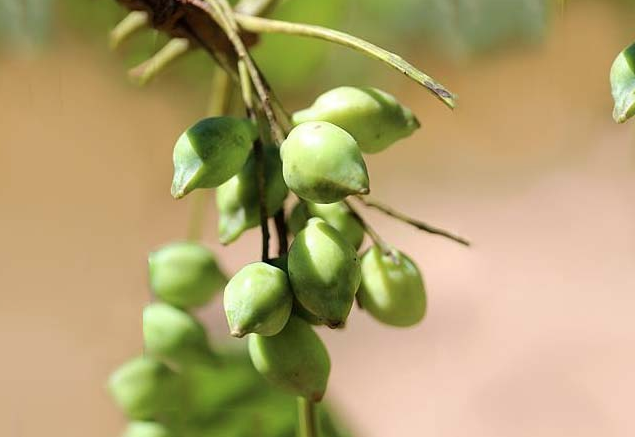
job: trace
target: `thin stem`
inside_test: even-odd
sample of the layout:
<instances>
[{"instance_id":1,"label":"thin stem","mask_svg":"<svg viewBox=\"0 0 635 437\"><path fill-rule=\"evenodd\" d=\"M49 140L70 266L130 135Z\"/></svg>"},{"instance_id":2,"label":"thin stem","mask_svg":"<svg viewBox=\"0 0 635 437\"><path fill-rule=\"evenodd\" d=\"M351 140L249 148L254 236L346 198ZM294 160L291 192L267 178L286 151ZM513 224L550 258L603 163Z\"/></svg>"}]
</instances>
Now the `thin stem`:
<instances>
[{"instance_id":1,"label":"thin stem","mask_svg":"<svg viewBox=\"0 0 635 437\"><path fill-rule=\"evenodd\" d=\"M261 257L263 261L269 260L269 241L270 237L268 225L268 216L266 196L265 162L263 146L261 141L257 140L254 144L253 149L256 162L256 175L259 203L260 222L262 238L262 252ZM238 68L243 98L248 116L254 123L258 122L256 113L253 105L252 84L244 62L241 58L238 63Z\"/></svg>"},{"instance_id":2,"label":"thin stem","mask_svg":"<svg viewBox=\"0 0 635 437\"><path fill-rule=\"evenodd\" d=\"M142 86L155 77L169 65L189 51L191 47L190 41L185 38L173 38L162 48L149 59L129 71L129 76Z\"/></svg>"},{"instance_id":3,"label":"thin stem","mask_svg":"<svg viewBox=\"0 0 635 437\"><path fill-rule=\"evenodd\" d=\"M308 399L303 397L297 397L298 417L298 437L318 437L319 435L317 416L316 408L316 404Z\"/></svg>"},{"instance_id":4,"label":"thin stem","mask_svg":"<svg viewBox=\"0 0 635 437\"><path fill-rule=\"evenodd\" d=\"M428 224L424 222L406 215L388 206L377 201L371 200L365 197L358 196L356 197L364 204L369 207L377 209L390 216L406 223L420 230L447 238L466 246L470 246L471 244L467 239L453 234L445 230Z\"/></svg>"},{"instance_id":5,"label":"thin stem","mask_svg":"<svg viewBox=\"0 0 635 437\"><path fill-rule=\"evenodd\" d=\"M431 77L419 70L399 56L360 38L335 30L319 26L275 20L240 14L235 14L235 18L242 29L256 33L280 33L321 39L354 49L389 65L408 77L426 88L450 108L454 108L456 104L456 97L442 85Z\"/></svg>"},{"instance_id":6,"label":"thin stem","mask_svg":"<svg viewBox=\"0 0 635 437\"><path fill-rule=\"evenodd\" d=\"M138 31L148 26L150 21L148 13L144 11L132 11L120 22L116 26L110 33L109 38L109 45L112 50L116 49L122 43Z\"/></svg>"},{"instance_id":7,"label":"thin stem","mask_svg":"<svg viewBox=\"0 0 635 437\"><path fill-rule=\"evenodd\" d=\"M347 199L343 201L348 208L353 217L358 221L365 231L370 237L373 241L375 245L379 247L385 255L391 256L394 262L398 262L393 250L364 218L359 213L350 203Z\"/></svg>"},{"instance_id":8,"label":"thin stem","mask_svg":"<svg viewBox=\"0 0 635 437\"><path fill-rule=\"evenodd\" d=\"M282 256L288 252L288 229L285 220L285 212L283 206L276 214L274 217L276 228L278 240L278 256Z\"/></svg>"},{"instance_id":9,"label":"thin stem","mask_svg":"<svg viewBox=\"0 0 635 437\"><path fill-rule=\"evenodd\" d=\"M266 15L273 11L278 4L280 0L242 0L238 2L235 8L236 11L244 14L256 16L261 16Z\"/></svg>"}]
</instances>

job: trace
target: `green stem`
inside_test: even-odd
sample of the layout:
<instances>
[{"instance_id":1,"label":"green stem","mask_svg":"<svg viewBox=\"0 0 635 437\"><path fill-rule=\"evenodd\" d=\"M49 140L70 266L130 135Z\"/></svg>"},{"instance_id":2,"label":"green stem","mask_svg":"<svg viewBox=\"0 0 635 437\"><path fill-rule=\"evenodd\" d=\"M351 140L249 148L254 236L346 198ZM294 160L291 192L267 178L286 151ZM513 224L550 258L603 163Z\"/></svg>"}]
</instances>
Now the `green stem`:
<instances>
[{"instance_id":1,"label":"green stem","mask_svg":"<svg viewBox=\"0 0 635 437\"><path fill-rule=\"evenodd\" d=\"M242 0L235 6L235 10L240 13L249 15L260 16L266 15L272 12L278 4L280 0Z\"/></svg>"},{"instance_id":2,"label":"green stem","mask_svg":"<svg viewBox=\"0 0 635 437\"><path fill-rule=\"evenodd\" d=\"M431 77L419 70L399 56L360 38L335 30L319 26L275 20L240 14L234 14L235 18L242 29L256 33L278 33L317 38L342 45L346 47L354 49L389 65L408 77L426 88L450 108L454 108L456 104L456 97L442 85Z\"/></svg>"},{"instance_id":3,"label":"green stem","mask_svg":"<svg viewBox=\"0 0 635 437\"><path fill-rule=\"evenodd\" d=\"M173 38L152 57L129 71L129 76L142 86L147 83L173 62L189 51L191 47L190 41L185 38Z\"/></svg>"},{"instance_id":4,"label":"green stem","mask_svg":"<svg viewBox=\"0 0 635 437\"><path fill-rule=\"evenodd\" d=\"M303 397L297 397L298 415L298 437L318 437L319 435L317 416L316 407L315 403Z\"/></svg>"},{"instance_id":5,"label":"green stem","mask_svg":"<svg viewBox=\"0 0 635 437\"><path fill-rule=\"evenodd\" d=\"M119 45L138 31L148 26L150 22L148 13L143 11L132 11L120 22L116 26L110 33L109 40L109 45L112 50L116 49Z\"/></svg>"}]
</instances>

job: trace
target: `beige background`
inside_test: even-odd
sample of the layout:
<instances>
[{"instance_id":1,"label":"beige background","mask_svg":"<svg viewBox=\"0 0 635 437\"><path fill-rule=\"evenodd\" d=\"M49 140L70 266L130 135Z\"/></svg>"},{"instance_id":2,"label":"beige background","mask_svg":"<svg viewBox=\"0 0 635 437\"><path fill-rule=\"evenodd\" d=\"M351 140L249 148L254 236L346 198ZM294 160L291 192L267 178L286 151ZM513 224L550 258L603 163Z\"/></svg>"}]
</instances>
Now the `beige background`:
<instances>
[{"instance_id":1,"label":"beige background","mask_svg":"<svg viewBox=\"0 0 635 437\"><path fill-rule=\"evenodd\" d=\"M452 113L400 77L388 87L421 116L425 128L408 140L369 161L374 195L408 212L469 236L476 244L469 250L370 213L369 217L384 236L418 260L426 275L430 305L426 322L412 330L387 329L356 311L346 332L323 332L334 362L329 396L361 436L584 437L635 436L631 399L635 386L634 318L635 298L635 132L632 125L613 125L607 75L613 56L633 37L613 27L621 18L617 9L595 2L579 1L556 19L548 42L539 48L498 54L480 62L446 65L434 61L432 71L461 96L460 109ZM158 86L138 91L124 83L121 65L75 42L34 60L0 57L0 436L116 436L124 421L103 390L104 379L117 364L141 349L140 311L148 296L145 280L145 256L150 249L185 234L188 206L169 197L172 140L199 112L205 98ZM231 272L258 255L256 232L233 246L221 249L215 242L214 225L210 222L206 236ZM218 307L204 313L220 339L226 334Z\"/></svg>"}]
</instances>

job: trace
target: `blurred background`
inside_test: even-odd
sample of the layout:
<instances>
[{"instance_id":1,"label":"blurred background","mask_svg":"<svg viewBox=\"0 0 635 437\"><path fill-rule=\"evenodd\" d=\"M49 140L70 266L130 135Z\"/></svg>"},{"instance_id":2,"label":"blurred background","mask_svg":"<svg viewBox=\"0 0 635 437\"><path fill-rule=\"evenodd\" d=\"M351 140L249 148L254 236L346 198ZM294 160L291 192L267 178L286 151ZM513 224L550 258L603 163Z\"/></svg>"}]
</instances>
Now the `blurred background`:
<instances>
[{"instance_id":1,"label":"blurred background","mask_svg":"<svg viewBox=\"0 0 635 437\"><path fill-rule=\"evenodd\" d=\"M307 106L316 95L335 85L371 85L390 91L419 116L424 128L384 153L367 157L374 196L408 213L471 238L472 249L418 231L367 210L367 217L386 239L418 261L426 277L429 305L426 321L414 329L401 330L380 325L356 310L344 332L318 331L328 344L333 364L328 399L357 436L586 437L635 435L632 407L635 362L633 309L635 305L635 132L632 126L612 123L608 73L613 58L635 38L635 1L595 0L559 2L543 0L287 0L275 15L281 18L327 25L351 32L400 53L461 96L458 109L452 113L423 90L384 66L345 49L292 37L267 36L255 55L291 110ZM125 421L104 390L105 378L116 366L141 350L141 308L150 298L145 276L147 252L186 233L190 204L170 198L171 149L180 131L205 114L212 64L203 53L194 53L142 90L126 80L126 70L152 55L166 40L149 30L115 53L107 51L107 32L126 14L113 0L0 0L0 345L0 436L117 436ZM217 244L215 215L211 205L204 237L230 273L259 256L259 235L255 229L228 248ZM217 343L230 342L218 304L201 312Z\"/></svg>"}]
</instances>

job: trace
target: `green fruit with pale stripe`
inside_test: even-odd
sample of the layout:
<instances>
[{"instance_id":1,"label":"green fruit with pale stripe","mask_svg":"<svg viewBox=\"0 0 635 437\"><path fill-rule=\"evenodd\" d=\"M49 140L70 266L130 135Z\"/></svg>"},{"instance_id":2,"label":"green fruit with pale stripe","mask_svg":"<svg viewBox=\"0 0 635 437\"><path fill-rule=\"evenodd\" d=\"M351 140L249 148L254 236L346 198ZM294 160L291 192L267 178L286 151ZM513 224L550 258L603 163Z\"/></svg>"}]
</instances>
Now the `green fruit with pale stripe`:
<instances>
[{"instance_id":1,"label":"green fruit with pale stripe","mask_svg":"<svg viewBox=\"0 0 635 437\"><path fill-rule=\"evenodd\" d=\"M317 98L311 107L297 112L293 116L293 123L297 124L312 121L324 121L332 123L345 130L355 138L360 149L366 153L376 153L385 149L397 141L408 136L420 127L420 123L410 109L403 106L391 95L383 91L373 88L362 88L343 86L328 91Z\"/></svg>"},{"instance_id":2,"label":"green fruit with pale stripe","mask_svg":"<svg viewBox=\"0 0 635 437\"><path fill-rule=\"evenodd\" d=\"M204 361L210 358L211 352L205 327L193 316L185 311L165 303L155 302L146 306L143 312L143 330L144 344L146 353L165 361L181 365L194 362Z\"/></svg>"},{"instance_id":3,"label":"green fruit with pale stripe","mask_svg":"<svg viewBox=\"0 0 635 437\"><path fill-rule=\"evenodd\" d=\"M108 381L108 389L115 402L131 420L146 420L153 419L171 410L175 409L178 404L180 391L179 381L176 374L163 363L152 357L142 356L133 359L124 364L112 373Z\"/></svg>"},{"instance_id":4,"label":"green fruit with pale stripe","mask_svg":"<svg viewBox=\"0 0 635 437\"><path fill-rule=\"evenodd\" d=\"M369 190L369 181L366 166L361 153L354 138L344 130L331 123L323 122L306 122L298 125L291 131L281 147L281 156L283 164L283 174L286 185L301 198L317 203L331 203L339 201L349 195L358 194L367 194Z\"/></svg>"},{"instance_id":5,"label":"green fruit with pale stripe","mask_svg":"<svg viewBox=\"0 0 635 437\"><path fill-rule=\"evenodd\" d=\"M219 267L212 252L203 245L192 242L177 242L165 246L150 254L148 259L149 269L149 280L151 289L158 298L172 305L184 308L189 308L204 305L212 298L213 294L221 289L226 284L226 279Z\"/></svg>"},{"instance_id":6,"label":"green fruit with pale stripe","mask_svg":"<svg viewBox=\"0 0 635 437\"><path fill-rule=\"evenodd\" d=\"M343 326L351 310L361 279L360 263L355 248L334 228L321 219L313 218L308 221L307 225L296 237L291 246L288 257L288 270L293 292L302 306L322 320L330 327L335 328Z\"/></svg>"},{"instance_id":7,"label":"green fruit with pale stripe","mask_svg":"<svg viewBox=\"0 0 635 437\"><path fill-rule=\"evenodd\" d=\"M316 402L321 400L326 390L330 369L330 360L327 350L321 340L308 323L298 317L292 316L283 330L277 335L269 337L252 334L249 338L249 353L255 368L271 383L298 396L302 396Z\"/></svg>"},{"instance_id":8,"label":"green fruit with pale stripe","mask_svg":"<svg viewBox=\"0 0 635 437\"><path fill-rule=\"evenodd\" d=\"M318 204L310 202L299 202L292 211L289 228L295 235L304 228L309 218L314 217L318 217L324 220L342 234L347 241L357 249L362 245L365 233L364 229L344 202L338 202L327 204Z\"/></svg>"},{"instance_id":9,"label":"green fruit with pale stripe","mask_svg":"<svg viewBox=\"0 0 635 437\"><path fill-rule=\"evenodd\" d=\"M122 437L175 437L173 433L164 425L156 422L148 421L134 421L129 423Z\"/></svg>"},{"instance_id":10,"label":"green fruit with pale stripe","mask_svg":"<svg viewBox=\"0 0 635 437\"><path fill-rule=\"evenodd\" d=\"M425 316L427 303L423 278L418 268L410 258L401 252L393 250L392 255L386 254L377 246L373 246L363 255L361 264L362 272L362 281L357 296L363 309L369 313L377 320L390 325L400 327L412 326L420 322Z\"/></svg>"},{"instance_id":11,"label":"green fruit with pale stripe","mask_svg":"<svg viewBox=\"0 0 635 437\"><path fill-rule=\"evenodd\" d=\"M271 336L280 332L288 321L293 303L293 296L286 273L282 270L264 262L256 262L243 267L227 284L224 294L224 307L231 335L237 337L242 337L249 333L255 333L265 336Z\"/></svg>"},{"instance_id":12,"label":"green fruit with pale stripe","mask_svg":"<svg viewBox=\"0 0 635 437\"><path fill-rule=\"evenodd\" d=\"M241 170L247 159L253 143L257 136L257 131L253 125L248 119L223 116L207 118L201 120L186 130L178 139L173 151L174 175L171 191L173 198L182 198L194 189L203 188L214 188L225 182Z\"/></svg>"},{"instance_id":13,"label":"green fruit with pale stripe","mask_svg":"<svg viewBox=\"0 0 635 437\"><path fill-rule=\"evenodd\" d=\"M614 120L619 123L623 123L635 115L635 44L632 44L621 52L617 57L612 65L610 72L610 81L613 98L615 104L613 114Z\"/></svg>"},{"instance_id":14,"label":"green fruit with pale stripe","mask_svg":"<svg viewBox=\"0 0 635 437\"><path fill-rule=\"evenodd\" d=\"M226 182L218 187L216 199L219 216L219 239L222 244L228 244L234 241L246 230L258 226L260 222L260 209L258 188L257 183L256 160L253 152L241 171ZM267 215L270 217L280 210L288 193L282 174L282 163L280 159L279 152L275 146L264 147L265 167L265 195L267 207Z\"/></svg>"}]
</instances>

